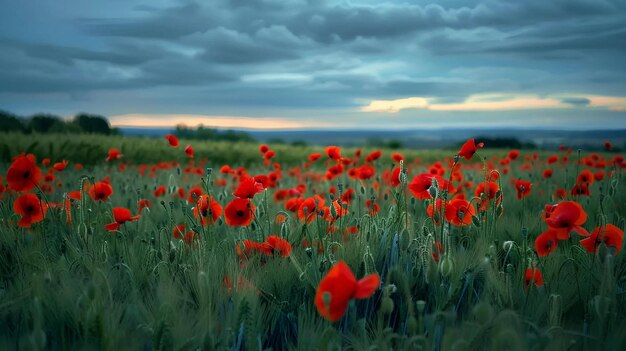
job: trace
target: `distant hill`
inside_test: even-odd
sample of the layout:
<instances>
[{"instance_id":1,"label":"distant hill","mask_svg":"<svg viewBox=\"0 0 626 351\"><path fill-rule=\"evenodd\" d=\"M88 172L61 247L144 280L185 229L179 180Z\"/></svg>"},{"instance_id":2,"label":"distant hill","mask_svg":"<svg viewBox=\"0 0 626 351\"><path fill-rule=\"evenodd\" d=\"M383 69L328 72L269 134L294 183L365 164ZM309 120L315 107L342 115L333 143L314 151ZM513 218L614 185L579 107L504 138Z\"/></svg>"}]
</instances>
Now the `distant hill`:
<instances>
[{"instance_id":1,"label":"distant hill","mask_svg":"<svg viewBox=\"0 0 626 351\"><path fill-rule=\"evenodd\" d=\"M371 144L377 141L400 141L403 147L418 148L444 148L451 147L466 139L479 136L493 138L515 138L523 142L533 143L541 148L552 149L562 145L575 148L582 148L586 150L601 149L605 140L609 141L617 148L626 149L626 130L602 130L580 131L533 129L449 129L393 130L275 130L268 131L249 130L241 129L260 142L275 141L279 140L286 143L303 142L313 145L330 145L353 146ZM159 137L173 132L174 128L119 128L124 135L138 135Z\"/></svg>"}]
</instances>

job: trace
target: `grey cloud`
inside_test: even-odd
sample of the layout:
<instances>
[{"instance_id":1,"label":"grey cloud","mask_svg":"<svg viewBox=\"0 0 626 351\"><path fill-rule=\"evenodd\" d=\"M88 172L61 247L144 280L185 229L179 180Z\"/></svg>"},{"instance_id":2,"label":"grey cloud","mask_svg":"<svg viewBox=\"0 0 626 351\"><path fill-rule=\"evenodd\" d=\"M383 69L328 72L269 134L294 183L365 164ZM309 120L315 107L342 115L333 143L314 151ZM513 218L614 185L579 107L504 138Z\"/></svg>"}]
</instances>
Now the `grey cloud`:
<instances>
[{"instance_id":1,"label":"grey cloud","mask_svg":"<svg viewBox=\"0 0 626 351\"><path fill-rule=\"evenodd\" d=\"M122 65L135 65L144 63L153 59L161 54L162 50L154 47L144 45L140 46L119 43L115 45L112 49L106 50L94 50L77 47L36 43L30 43L4 39L0 40L0 44L6 47L12 47L25 53L30 57L43 59L53 61L65 65L72 65L75 60L79 60L105 62Z\"/></svg>"},{"instance_id":2,"label":"grey cloud","mask_svg":"<svg viewBox=\"0 0 626 351\"><path fill-rule=\"evenodd\" d=\"M235 64L261 62L273 61L291 59L296 59L299 55L297 50L300 45L300 43L296 37L283 27L276 27L262 28L253 36L230 29L220 27L202 34L192 41L203 47L204 53L200 56L205 60L219 63L230 64Z\"/></svg>"},{"instance_id":3,"label":"grey cloud","mask_svg":"<svg viewBox=\"0 0 626 351\"><path fill-rule=\"evenodd\" d=\"M211 27L211 23L216 14L205 10L203 6L193 2L179 6L168 8L159 12L153 9L149 18L141 18L83 19L78 22L82 28L89 33L102 36L121 37L129 37L155 39L174 39L194 33L205 31Z\"/></svg>"},{"instance_id":4,"label":"grey cloud","mask_svg":"<svg viewBox=\"0 0 626 351\"><path fill-rule=\"evenodd\" d=\"M591 101L587 98L563 98L565 99L561 99L561 100L563 103L581 107L589 105Z\"/></svg>"},{"instance_id":5,"label":"grey cloud","mask_svg":"<svg viewBox=\"0 0 626 351\"><path fill-rule=\"evenodd\" d=\"M625 46L619 44L626 41L626 3L622 0L500 0L384 1L362 0L358 3L340 0L232 0L196 1L171 0L160 2L158 6L149 1L128 3L125 11L94 12L91 18L77 18L78 10L68 19L52 18L46 13L33 13L33 20L61 21L68 32L51 38L24 29L23 36L6 37L0 43L3 53L0 57L0 102L12 102L7 93L20 94L26 100L34 94L92 92L93 101L113 93L133 99L141 91L143 105L166 96L172 108L194 113L188 106L205 112L217 107L224 111L258 108L268 114L281 110L340 108L356 111L355 105L371 99L394 99L413 96L430 97L440 102L462 101L472 94L500 92L536 94L565 93L575 87L581 93L612 95L623 94ZM584 101L570 100L568 104L584 106Z\"/></svg>"}]
</instances>

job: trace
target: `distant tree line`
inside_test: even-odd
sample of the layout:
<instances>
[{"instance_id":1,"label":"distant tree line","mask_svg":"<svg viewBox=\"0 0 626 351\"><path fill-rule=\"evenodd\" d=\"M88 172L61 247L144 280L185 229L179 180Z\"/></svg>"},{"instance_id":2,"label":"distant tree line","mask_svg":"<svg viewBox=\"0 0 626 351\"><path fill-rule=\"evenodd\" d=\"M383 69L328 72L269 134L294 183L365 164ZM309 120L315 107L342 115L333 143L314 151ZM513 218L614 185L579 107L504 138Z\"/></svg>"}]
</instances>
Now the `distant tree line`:
<instances>
[{"instance_id":1,"label":"distant tree line","mask_svg":"<svg viewBox=\"0 0 626 351\"><path fill-rule=\"evenodd\" d=\"M483 137L479 136L475 138L477 144L479 141L484 143L486 147L493 148L521 149L536 149L537 145L532 142L523 142L516 138L512 137ZM457 146L460 147L464 142L460 142Z\"/></svg>"},{"instance_id":2,"label":"distant tree line","mask_svg":"<svg viewBox=\"0 0 626 351\"><path fill-rule=\"evenodd\" d=\"M11 131L15 132L30 133L90 133L110 135L119 134L119 130L115 128L111 128L109 123L105 117L99 115L84 113L77 114L74 118L68 121L63 119L59 116L46 113L35 114L27 117L18 115L4 111L0 111L0 131L5 132Z\"/></svg>"},{"instance_id":3,"label":"distant tree line","mask_svg":"<svg viewBox=\"0 0 626 351\"><path fill-rule=\"evenodd\" d=\"M175 128L174 134L179 138L188 139L223 141L236 142L257 142L254 138L247 133L241 131L227 130L219 130L214 128L210 128L200 125L196 128L191 128L179 123Z\"/></svg>"}]
</instances>

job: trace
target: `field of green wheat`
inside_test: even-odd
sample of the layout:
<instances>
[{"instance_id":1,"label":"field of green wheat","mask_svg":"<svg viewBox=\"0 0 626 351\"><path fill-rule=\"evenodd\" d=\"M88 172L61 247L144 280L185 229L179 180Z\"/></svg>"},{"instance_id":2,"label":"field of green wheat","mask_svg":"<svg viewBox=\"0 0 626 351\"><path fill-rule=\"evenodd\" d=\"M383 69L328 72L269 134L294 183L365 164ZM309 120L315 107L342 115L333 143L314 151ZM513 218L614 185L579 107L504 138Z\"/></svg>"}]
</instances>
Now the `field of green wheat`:
<instances>
[{"instance_id":1,"label":"field of green wheat","mask_svg":"<svg viewBox=\"0 0 626 351\"><path fill-rule=\"evenodd\" d=\"M626 214L626 192L623 156L610 150L594 153L564 145L561 149L540 151L492 149L471 139L455 150L390 150L203 142L169 138L0 134L0 349L189 350L375 349L382 350L626 350L626 262L622 248Z\"/></svg>"}]
</instances>

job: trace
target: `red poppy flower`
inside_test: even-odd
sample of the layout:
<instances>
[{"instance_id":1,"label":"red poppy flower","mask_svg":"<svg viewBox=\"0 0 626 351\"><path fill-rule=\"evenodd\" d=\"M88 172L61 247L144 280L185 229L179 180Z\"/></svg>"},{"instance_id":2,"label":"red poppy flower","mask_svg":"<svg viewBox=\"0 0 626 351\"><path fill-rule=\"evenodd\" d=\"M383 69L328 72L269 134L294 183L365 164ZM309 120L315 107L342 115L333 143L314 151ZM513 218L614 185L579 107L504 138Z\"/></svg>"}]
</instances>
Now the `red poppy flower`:
<instances>
[{"instance_id":1,"label":"red poppy flower","mask_svg":"<svg viewBox=\"0 0 626 351\"><path fill-rule=\"evenodd\" d=\"M155 189L154 194L155 197L160 197L164 195L165 195L166 191L166 187L161 185L162 186L159 186Z\"/></svg>"},{"instance_id":2,"label":"red poppy flower","mask_svg":"<svg viewBox=\"0 0 626 351\"><path fill-rule=\"evenodd\" d=\"M144 199L140 199L139 202L138 212L140 215L144 208L149 208L151 207L151 203L150 200Z\"/></svg>"},{"instance_id":3,"label":"red poppy flower","mask_svg":"<svg viewBox=\"0 0 626 351\"><path fill-rule=\"evenodd\" d=\"M317 214L318 210L323 207L325 202L324 199L317 195L310 198L308 198L302 201L298 208L298 212L297 214L299 219L308 223L312 222Z\"/></svg>"},{"instance_id":4,"label":"red poppy flower","mask_svg":"<svg viewBox=\"0 0 626 351\"><path fill-rule=\"evenodd\" d=\"M470 160L478 149L484 146L484 143L475 144L475 139L473 138L465 142L462 146L458 154L460 156L458 157L463 157L467 160Z\"/></svg>"},{"instance_id":5,"label":"red poppy flower","mask_svg":"<svg viewBox=\"0 0 626 351\"><path fill-rule=\"evenodd\" d=\"M108 153L108 157L105 159L108 163L108 161L112 161L123 157L124 155L119 153L119 150L115 148L111 149L110 149Z\"/></svg>"},{"instance_id":6,"label":"red poppy flower","mask_svg":"<svg viewBox=\"0 0 626 351\"><path fill-rule=\"evenodd\" d=\"M331 321L337 321L342 317L351 299L365 299L370 297L378 287L380 283L380 277L375 273L367 276L358 281L348 266L343 261L339 261L327 274L320 283L316 291L315 302L316 307L321 316Z\"/></svg>"},{"instance_id":7,"label":"red poppy flower","mask_svg":"<svg viewBox=\"0 0 626 351\"><path fill-rule=\"evenodd\" d=\"M553 195L554 199L561 200L566 198L567 196L567 192L566 190L562 188L558 188L554 193Z\"/></svg>"},{"instance_id":8,"label":"red poppy flower","mask_svg":"<svg viewBox=\"0 0 626 351\"><path fill-rule=\"evenodd\" d=\"M43 180L44 178L44 182L49 182L47 183L54 181L55 177L53 173L46 173L48 174L44 175Z\"/></svg>"},{"instance_id":9,"label":"red poppy flower","mask_svg":"<svg viewBox=\"0 0 626 351\"><path fill-rule=\"evenodd\" d=\"M548 157L546 161L548 165L554 164L554 163L558 162L559 157L557 156L559 155L553 155L549 157Z\"/></svg>"},{"instance_id":10,"label":"red poppy flower","mask_svg":"<svg viewBox=\"0 0 626 351\"><path fill-rule=\"evenodd\" d=\"M436 178L433 174L427 173L423 173L415 176L412 180L408 185L408 188L415 198L422 200L432 198L429 190L433 183L432 179ZM442 178L437 178L438 182Z\"/></svg>"},{"instance_id":11,"label":"red poppy flower","mask_svg":"<svg viewBox=\"0 0 626 351\"><path fill-rule=\"evenodd\" d=\"M241 179L237 189L233 194L235 196L241 198L252 198L258 193L263 192L264 188L263 184L256 181L253 177L247 176L243 176Z\"/></svg>"},{"instance_id":12,"label":"red poppy flower","mask_svg":"<svg viewBox=\"0 0 626 351\"><path fill-rule=\"evenodd\" d=\"M474 195L479 197L482 195L480 194L485 194L489 200L493 200L496 196L499 190L499 188L498 183L491 181L487 181L489 182L479 182L474 192Z\"/></svg>"},{"instance_id":13,"label":"red poppy flower","mask_svg":"<svg viewBox=\"0 0 626 351\"><path fill-rule=\"evenodd\" d=\"M549 229L543 233L536 238L535 243L535 249L539 257L540 256L546 256L552 252L556 250L558 244L557 233L554 229Z\"/></svg>"},{"instance_id":14,"label":"red poppy flower","mask_svg":"<svg viewBox=\"0 0 626 351\"><path fill-rule=\"evenodd\" d=\"M358 178L362 180L366 180L371 179L376 173L376 169L372 166L368 165L364 165L359 168L358 174Z\"/></svg>"},{"instance_id":15,"label":"red poppy flower","mask_svg":"<svg viewBox=\"0 0 626 351\"><path fill-rule=\"evenodd\" d=\"M472 223L473 216L475 216L475 210L473 205L465 199L455 198L446 204L445 214L446 220L454 225L459 226L464 226Z\"/></svg>"},{"instance_id":16,"label":"red poppy flower","mask_svg":"<svg viewBox=\"0 0 626 351\"><path fill-rule=\"evenodd\" d=\"M524 198L530 195L531 191L531 183L530 181L522 180L518 180L515 182L515 186L517 191L517 198L520 199Z\"/></svg>"},{"instance_id":17,"label":"red poppy flower","mask_svg":"<svg viewBox=\"0 0 626 351\"><path fill-rule=\"evenodd\" d=\"M41 222L45 218L48 208L47 204L39 199L36 194L27 193L19 196L15 201L13 205L13 209L15 213L23 217L18 222L18 226L26 228L30 228L33 223Z\"/></svg>"},{"instance_id":18,"label":"red poppy flower","mask_svg":"<svg viewBox=\"0 0 626 351\"><path fill-rule=\"evenodd\" d=\"M194 158L194 151L192 146L190 145L188 145L184 150L185 153L188 157L193 158Z\"/></svg>"},{"instance_id":19,"label":"red poppy flower","mask_svg":"<svg viewBox=\"0 0 626 351\"><path fill-rule=\"evenodd\" d=\"M292 245L287 241L275 235L267 236L266 243L272 250L272 253L275 252L279 253L282 257L288 257L292 251Z\"/></svg>"},{"instance_id":20,"label":"red poppy flower","mask_svg":"<svg viewBox=\"0 0 626 351\"><path fill-rule=\"evenodd\" d=\"M115 222L111 223L105 225L105 229L108 231L113 231L118 230L121 225L129 221L137 221L140 217L139 215L135 216L131 216L131 210L121 207L116 207L112 209Z\"/></svg>"},{"instance_id":21,"label":"red poppy flower","mask_svg":"<svg viewBox=\"0 0 626 351\"><path fill-rule=\"evenodd\" d=\"M263 159L268 160L272 159L275 155L275 151L271 150L269 150L263 154Z\"/></svg>"},{"instance_id":22,"label":"red poppy flower","mask_svg":"<svg viewBox=\"0 0 626 351\"><path fill-rule=\"evenodd\" d=\"M179 239L184 236L186 226L184 223L174 227L173 232L173 236L175 239Z\"/></svg>"},{"instance_id":23,"label":"red poppy flower","mask_svg":"<svg viewBox=\"0 0 626 351\"><path fill-rule=\"evenodd\" d=\"M269 149L269 146L265 144L261 144L259 147L259 152L262 154L266 153Z\"/></svg>"},{"instance_id":24,"label":"red poppy flower","mask_svg":"<svg viewBox=\"0 0 626 351\"><path fill-rule=\"evenodd\" d=\"M318 160L321 156L321 153L312 153L314 154L310 154L308 157L309 162L314 162Z\"/></svg>"},{"instance_id":25,"label":"red poppy flower","mask_svg":"<svg viewBox=\"0 0 626 351\"><path fill-rule=\"evenodd\" d=\"M545 169L543 173L543 177L546 179L551 178L553 174L553 170L551 169Z\"/></svg>"},{"instance_id":26,"label":"red poppy flower","mask_svg":"<svg viewBox=\"0 0 626 351\"><path fill-rule=\"evenodd\" d=\"M604 144L605 149L610 151L610 149L611 151L613 147L612 145L609 141L605 141Z\"/></svg>"},{"instance_id":27,"label":"red poppy flower","mask_svg":"<svg viewBox=\"0 0 626 351\"><path fill-rule=\"evenodd\" d=\"M440 223L441 225L440 211L442 210L442 206L443 202L441 198L437 198L436 202L431 204L427 207L426 211L429 217L434 220L435 224L439 225Z\"/></svg>"},{"instance_id":28,"label":"red poppy flower","mask_svg":"<svg viewBox=\"0 0 626 351\"><path fill-rule=\"evenodd\" d=\"M265 243L258 243L251 240L246 239L241 242L237 243L236 247L237 255L242 259L251 257L254 254L258 252L269 256L273 255L272 247Z\"/></svg>"},{"instance_id":29,"label":"red poppy flower","mask_svg":"<svg viewBox=\"0 0 626 351\"><path fill-rule=\"evenodd\" d=\"M341 157L341 150L339 147L335 146L327 146L325 149L325 151L328 157L333 160L339 160Z\"/></svg>"},{"instance_id":30,"label":"red poppy flower","mask_svg":"<svg viewBox=\"0 0 626 351\"><path fill-rule=\"evenodd\" d=\"M582 171L581 172L577 178L577 184L581 184L584 183L588 185L592 184L594 180L593 174L590 170L586 169Z\"/></svg>"},{"instance_id":31,"label":"red poppy flower","mask_svg":"<svg viewBox=\"0 0 626 351\"><path fill-rule=\"evenodd\" d=\"M203 189L202 189L198 187L193 187L195 188L191 188L188 193L187 200L188 203L196 203L200 197L204 192Z\"/></svg>"},{"instance_id":32,"label":"red poppy flower","mask_svg":"<svg viewBox=\"0 0 626 351\"><path fill-rule=\"evenodd\" d=\"M382 156L382 152L380 150L376 150L369 154L365 159L366 162L372 162L378 159Z\"/></svg>"},{"instance_id":33,"label":"red poppy flower","mask_svg":"<svg viewBox=\"0 0 626 351\"><path fill-rule=\"evenodd\" d=\"M29 154L27 155L21 155L16 158L10 166L7 172L6 177L8 188L17 192L28 191L36 187L40 183L42 172L40 168L36 164L34 155Z\"/></svg>"},{"instance_id":34,"label":"red poppy flower","mask_svg":"<svg viewBox=\"0 0 626 351\"><path fill-rule=\"evenodd\" d=\"M525 272L524 279L524 283L526 288L528 288L532 280L535 286L539 287L543 285L544 284L544 280L541 273L538 268L528 268Z\"/></svg>"},{"instance_id":35,"label":"red poppy flower","mask_svg":"<svg viewBox=\"0 0 626 351\"><path fill-rule=\"evenodd\" d=\"M71 224L72 219L71 212L71 206L72 200L77 201L81 201L81 192L79 191L71 191L65 195L64 206L66 214L66 222L67 224Z\"/></svg>"},{"instance_id":36,"label":"red poppy flower","mask_svg":"<svg viewBox=\"0 0 626 351\"><path fill-rule=\"evenodd\" d=\"M401 171L402 170L398 167L395 167L391 172L391 173L389 181L391 187L398 187L401 183L400 177Z\"/></svg>"},{"instance_id":37,"label":"red poppy flower","mask_svg":"<svg viewBox=\"0 0 626 351\"><path fill-rule=\"evenodd\" d=\"M369 200L366 200L366 207L368 208L370 216L373 216L379 213L380 209L380 206L376 203L371 200L371 199L367 199Z\"/></svg>"},{"instance_id":38,"label":"red poppy flower","mask_svg":"<svg viewBox=\"0 0 626 351\"><path fill-rule=\"evenodd\" d=\"M228 204L227 204L224 210L226 223L231 226L247 226L251 223L254 218L255 212L256 210L254 205L249 199L245 198L235 198Z\"/></svg>"},{"instance_id":39,"label":"red poppy flower","mask_svg":"<svg viewBox=\"0 0 626 351\"><path fill-rule=\"evenodd\" d=\"M53 165L53 167L55 170L60 172L64 170L69 163L69 161L65 160L61 161L63 162L58 162Z\"/></svg>"},{"instance_id":40,"label":"red poppy flower","mask_svg":"<svg viewBox=\"0 0 626 351\"><path fill-rule=\"evenodd\" d=\"M577 183L571 190L571 195L574 196L590 196L591 194L587 183Z\"/></svg>"},{"instance_id":41,"label":"red poppy flower","mask_svg":"<svg viewBox=\"0 0 626 351\"><path fill-rule=\"evenodd\" d=\"M510 150L507 155L510 160L514 160L518 158L520 154L520 152L521 151L513 149L515 150Z\"/></svg>"},{"instance_id":42,"label":"red poppy flower","mask_svg":"<svg viewBox=\"0 0 626 351\"><path fill-rule=\"evenodd\" d=\"M341 205L339 200L335 200L331 204L334 208L336 216L333 219L332 213L328 207L328 212L326 220L331 221L333 221L338 218L348 214L349 212L347 208L347 203L343 202L343 200L341 201Z\"/></svg>"},{"instance_id":43,"label":"red poppy flower","mask_svg":"<svg viewBox=\"0 0 626 351\"><path fill-rule=\"evenodd\" d=\"M594 180L598 181L602 181L604 178L604 174L605 176L604 172L600 171L594 173Z\"/></svg>"},{"instance_id":44,"label":"red poppy flower","mask_svg":"<svg viewBox=\"0 0 626 351\"><path fill-rule=\"evenodd\" d=\"M580 240L581 245L589 252L593 254L597 253L599 246L603 241L607 247L613 249L613 254L617 257L623 245L624 231L612 224L608 224L605 226L596 227L593 231L590 237Z\"/></svg>"},{"instance_id":45,"label":"red poppy flower","mask_svg":"<svg viewBox=\"0 0 626 351\"><path fill-rule=\"evenodd\" d=\"M202 225L204 226L215 223L222 213L223 209L221 205L211 197L207 194L203 194L197 198L196 207L194 207L193 211L196 218L200 217Z\"/></svg>"},{"instance_id":46,"label":"red poppy flower","mask_svg":"<svg viewBox=\"0 0 626 351\"><path fill-rule=\"evenodd\" d=\"M359 179L359 173L360 169L356 167L354 168L350 168L347 173L348 175L351 179Z\"/></svg>"},{"instance_id":47,"label":"red poppy flower","mask_svg":"<svg viewBox=\"0 0 626 351\"><path fill-rule=\"evenodd\" d=\"M396 153L392 153L391 157L394 162L398 163L403 160L405 159L404 155L403 155L399 153L395 152Z\"/></svg>"},{"instance_id":48,"label":"red poppy flower","mask_svg":"<svg viewBox=\"0 0 626 351\"><path fill-rule=\"evenodd\" d=\"M587 218L587 214L579 203L572 201L565 201L553 206L548 206L544 214L544 218L549 227L555 231L556 235L559 240L568 240L572 231L573 231L583 236L588 236L590 235L581 225L585 223Z\"/></svg>"},{"instance_id":49,"label":"red poppy flower","mask_svg":"<svg viewBox=\"0 0 626 351\"><path fill-rule=\"evenodd\" d=\"M289 198L285 204L285 209L291 212L297 212L301 204L304 200L303 198L298 197L294 198Z\"/></svg>"},{"instance_id":50,"label":"red poppy flower","mask_svg":"<svg viewBox=\"0 0 626 351\"><path fill-rule=\"evenodd\" d=\"M175 135L167 134L165 137L165 139L167 139L170 146L174 147L178 147L179 145L179 141L177 137Z\"/></svg>"},{"instance_id":51,"label":"red poppy flower","mask_svg":"<svg viewBox=\"0 0 626 351\"><path fill-rule=\"evenodd\" d=\"M91 198L95 201L104 201L108 199L112 194L113 190L110 184L103 182L97 182L91 186L88 193Z\"/></svg>"}]
</instances>

